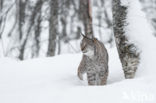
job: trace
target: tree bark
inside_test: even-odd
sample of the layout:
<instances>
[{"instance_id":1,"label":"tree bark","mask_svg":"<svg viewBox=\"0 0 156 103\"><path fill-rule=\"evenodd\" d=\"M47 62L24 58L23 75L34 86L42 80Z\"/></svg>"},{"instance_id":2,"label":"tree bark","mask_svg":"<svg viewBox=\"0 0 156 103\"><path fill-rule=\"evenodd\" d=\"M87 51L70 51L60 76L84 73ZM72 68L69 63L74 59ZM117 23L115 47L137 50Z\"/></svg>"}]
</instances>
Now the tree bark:
<instances>
[{"instance_id":1,"label":"tree bark","mask_svg":"<svg viewBox=\"0 0 156 103\"><path fill-rule=\"evenodd\" d=\"M1 33L2 24L3 20L1 12L2 14L3 10L2 12L3 8L3 0L0 0L0 31ZM0 32L0 40L2 35Z\"/></svg>"},{"instance_id":2,"label":"tree bark","mask_svg":"<svg viewBox=\"0 0 156 103\"><path fill-rule=\"evenodd\" d=\"M18 57L20 60L24 60L24 56L27 42L29 38L29 36L35 23L35 20L38 13L38 11L40 11L42 7L43 1L42 0L38 0L35 5L32 12L29 22L30 22L27 30L26 35L22 43L21 44L19 52L20 52Z\"/></svg>"},{"instance_id":3,"label":"tree bark","mask_svg":"<svg viewBox=\"0 0 156 103\"><path fill-rule=\"evenodd\" d=\"M27 0L22 1L24 0L18 0L18 19L19 19L18 23L19 35L19 39L21 40L23 36L23 27L25 20L25 12Z\"/></svg>"},{"instance_id":4,"label":"tree bark","mask_svg":"<svg viewBox=\"0 0 156 103\"><path fill-rule=\"evenodd\" d=\"M0 0L0 14L2 13L3 5L3 0ZM1 24L2 20L1 15L0 16L0 26L1 28Z\"/></svg>"},{"instance_id":5,"label":"tree bark","mask_svg":"<svg viewBox=\"0 0 156 103\"><path fill-rule=\"evenodd\" d=\"M79 10L81 18L83 22L84 27L86 36L89 37L93 37L93 33L92 20L92 15L91 4L91 0L80 0L80 5L79 3L80 7L80 12Z\"/></svg>"},{"instance_id":6,"label":"tree bark","mask_svg":"<svg viewBox=\"0 0 156 103\"><path fill-rule=\"evenodd\" d=\"M36 17L36 23L34 33L35 31L35 39L34 37L35 41L34 40L35 44L35 49L34 47L35 50L33 52L34 55L32 56L38 57L39 56L40 44L40 37L42 29L41 25L42 19L42 13L41 9L42 9L41 7L38 11L38 13ZM42 5L43 5L43 4L42 3Z\"/></svg>"},{"instance_id":7,"label":"tree bark","mask_svg":"<svg viewBox=\"0 0 156 103\"><path fill-rule=\"evenodd\" d=\"M124 73L126 79L130 78L134 78L135 77L135 73L138 67L139 61L139 53L137 53L136 48L136 47L132 42L131 44L125 34L127 32L124 29L124 27L128 25L126 22L127 12L128 7L122 6L119 4L121 3L120 0L113 0L112 3L113 19L113 27L115 39L119 55L121 63L122 63L122 65Z\"/></svg>"},{"instance_id":8,"label":"tree bark","mask_svg":"<svg viewBox=\"0 0 156 103\"><path fill-rule=\"evenodd\" d=\"M54 56L55 55L56 45L56 37L58 34L58 0L50 0L50 11L49 26L49 42L48 47L47 56Z\"/></svg>"}]
</instances>

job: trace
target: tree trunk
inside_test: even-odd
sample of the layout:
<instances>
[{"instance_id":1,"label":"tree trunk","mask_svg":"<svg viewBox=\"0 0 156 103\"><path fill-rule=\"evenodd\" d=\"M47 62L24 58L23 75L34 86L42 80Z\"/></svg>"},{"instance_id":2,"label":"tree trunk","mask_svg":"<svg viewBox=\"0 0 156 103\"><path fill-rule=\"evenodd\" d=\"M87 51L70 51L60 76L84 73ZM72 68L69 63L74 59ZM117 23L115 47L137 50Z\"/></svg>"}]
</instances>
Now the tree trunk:
<instances>
[{"instance_id":1,"label":"tree trunk","mask_svg":"<svg viewBox=\"0 0 156 103\"><path fill-rule=\"evenodd\" d=\"M86 36L89 37L93 37L93 33L92 22L92 16L91 5L91 1L89 0L80 0L80 5L79 3L80 7L80 12L81 18L83 22L84 27Z\"/></svg>"},{"instance_id":2,"label":"tree trunk","mask_svg":"<svg viewBox=\"0 0 156 103\"><path fill-rule=\"evenodd\" d=\"M156 36L156 14L154 13L154 16L155 18L152 19L154 30L154 35ZM156 1L153 1L153 4L154 8L153 6L154 11L155 13L156 12Z\"/></svg>"},{"instance_id":3,"label":"tree trunk","mask_svg":"<svg viewBox=\"0 0 156 103\"><path fill-rule=\"evenodd\" d=\"M67 30L66 32L67 28L67 15L69 15L65 12L63 12L63 14L60 20L61 20L62 26L63 27L62 34L60 37L60 39L62 39L66 42L68 42L67 35ZM65 13L66 13L66 14L65 15Z\"/></svg>"},{"instance_id":4,"label":"tree trunk","mask_svg":"<svg viewBox=\"0 0 156 103\"><path fill-rule=\"evenodd\" d=\"M0 31L1 33L2 24L3 20L1 12L2 14L3 10L2 12L3 8L3 0L0 0ZM0 40L2 35L0 32Z\"/></svg>"},{"instance_id":5,"label":"tree trunk","mask_svg":"<svg viewBox=\"0 0 156 103\"><path fill-rule=\"evenodd\" d=\"M136 70L137 70L139 62L139 53L137 53L136 48L136 47L132 42L131 44L125 34L127 32L124 29L124 27L128 25L126 22L127 12L128 7L121 6L120 3L121 3L120 0L113 0L112 2L113 20L113 26L115 39L119 55L122 65L125 76L126 79L130 78L134 78Z\"/></svg>"},{"instance_id":6,"label":"tree trunk","mask_svg":"<svg viewBox=\"0 0 156 103\"><path fill-rule=\"evenodd\" d=\"M34 56L37 57L39 56L40 44L40 36L42 28L41 26L42 18L42 13L41 9L42 9L41 7L38 11L38 13L36 17L36 21L35 30L34 29L35 33L35 39L34 37L35 41L34 39L35 49L34 47L35 50L33 52ZM42 5L43 5L43 4L42 3Z\"/></svg>"},{"instance_id":7,"label":"tree trunk","mask_svg":"<svg viewBox=\"0 0 156 103\"><path fill-rule=\"evenodd\" d=\"M35 23L35 20L38 13L38 11L40 11L42 7L43 1L42 0L38 0L35 5L32 12L29 22L29 26L28 27L25 38L24 38L22 43L21 44L19 52L20 52L18 57L21 61L22 60L24 59L25 51L28 39L29 39L29 36Z\"/></svg>"},{"instance_id":8,"label":"tree trunk","mask_svg":"<svg viewBox=\"0 0 156 103\"><path fill-rule=\"evenodd\" d=\"M56 43L56 35L58 35L58 0L50 0L50 11L49 26L49 42L48 47L47 56L54 56L55 55Z\"/></svg>"},{"instance_id":9,"label":"tree trunk","mask_svg":"<svg viewBox=\"0 0 156 103\"><path fill-rule=\"evenodd\" d=\"M23 1L24 0L18 0L18 20L19 18L18 24L19 34L19 38L21 41L23 34L23 25L25 21L25 11L27 0Z\"/></svg>"}]
</instances>

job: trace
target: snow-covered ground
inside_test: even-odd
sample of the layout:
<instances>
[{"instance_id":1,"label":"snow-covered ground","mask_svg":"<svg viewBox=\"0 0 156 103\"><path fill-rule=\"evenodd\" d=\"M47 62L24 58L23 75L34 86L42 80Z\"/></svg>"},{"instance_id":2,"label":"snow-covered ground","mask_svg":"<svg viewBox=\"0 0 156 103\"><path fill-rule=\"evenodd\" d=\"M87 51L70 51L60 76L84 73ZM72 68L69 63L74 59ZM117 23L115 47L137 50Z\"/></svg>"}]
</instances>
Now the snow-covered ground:
<instances>
[{"instance_id":1,"label":"snow-covered ground","mask_svg":"<svg viewBox=\"0 0 156 103\"><path fill-rule=\"evenodd\" d=\"M125 28L127 36L132 43L136 44L139 49L141 53L141 57L139 67L137 71L135 79L124 79L122 68L119 59L116 48L108 48L109 58L109 74L108 81L107 85L103 86L88 86L86 80L80 81L77 77L77 69L79 64L81 60L82 54L66 54L49 58L42 58L30 60L22 61L18 61L8 58L0 58L0 103L116 103L114 102L121 103L156 103L156 44L156 40L153 36L145 17L140 10L140 6L139 6L138 2L131 2L135 0L127 0L127 2L123 1L122 5L128 6L131 9L128 9L129 13L128 12L128 17L126 21L130 24Z\"/></svg>"},{"instance_id":2,"label":"snow-covered ground","mask_svg":"<svg viewBox=\"0 0 156 103\"><path fill-rule=\"evenodd\" d=\"M109 71L110 71L107 86L87 86L86 80L80 81L77 77L77 68L81 59L82 54L69 54L57 56L50 58L43 58L31 60L22 61L22 62L17 61L6 58L0 59L0 103L106 103L112 103L116 102L121 103L156 103L156 85L155 81L156 77L155 73L149 75L145 73L142 75L137 75L135 79L124 79L124 77L120 62L117 53L116 48L108 49L109 55ZM137 74L143 73L140 69Z\"/></svg>"}]
</instances>

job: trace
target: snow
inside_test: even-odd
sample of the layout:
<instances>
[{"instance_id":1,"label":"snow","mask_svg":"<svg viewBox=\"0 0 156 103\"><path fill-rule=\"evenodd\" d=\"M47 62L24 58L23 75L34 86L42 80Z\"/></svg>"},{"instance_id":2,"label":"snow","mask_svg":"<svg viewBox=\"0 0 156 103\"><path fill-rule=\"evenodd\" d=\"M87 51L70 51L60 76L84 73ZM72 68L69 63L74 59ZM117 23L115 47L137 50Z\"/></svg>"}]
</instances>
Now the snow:
<instances>
[{"instance_id":1,"label":"snow","mask_svg":"<svg viewBox=\"0 0 156 103\"><path fill-rule=\"evenodd\" d=\"M13 59L7 58L0 58L0 103L105 103L103 102L110 103L118 102L121 103L156 103L156 70L156 57L156 41L152 34L152 32L144 14L141 10L141 6L137 0L123 0L122 5L126 5L129 7L128 12L129 10L127 21L130 24L125 28L127 36L131 42L137 45L141 53L141 61L137 73L136 77L133 79L124 79L123 71L119 59L116 48L108 48L109 58L109 72L108 81L107 85L103 86L87 86L86 77L84 81L80 81L77 76L77 69L82 57L82 54L66 54L53 57L49 58L42 58L30 60L22 61L17 61Z\"/></svg>"},{"instance_id":2,"label":"snow","mask_svg":"<svg viewBox=\"0 0 156 103\"><path fill-rule=\"evenodd\" d=\"M121 6L128 6L131 0L120 0L121 4Z\"/></svg>"},{"instance_id":3,"label":"snow","mask_svg":"<svg viewBox=\"0 0 156 103\"><path fill-rule=\"evenodd\" d=\"M156 55L156 47L154 46L156 43L156 39L153 34L152 27L147 20L145 13L142 10L141 4L140 4L139 0L127 0L124 2L123 2L124 0L122 0L121 4L124 6L125 6L129 9L126 11L128 12L126 22L128 25L125 26L126 35L129 39L129 42L135 44L137 46L138 52L142 53L141 54L140 59L141 59L139 69L140 70L144 69L144 71L149 73L152 72L152 73L155 72L156 74L156 70L154 68L156 67L156 63L154 62ZM127 1L127 3L125 2Z\"/></svg>"},{"instance_id":4,"label":"snow","mask_svg":"<svg viewBox=\"0 0 156 103\"><path fill-rule=\"evenodd\" d=\"M128 14L127 15L127 19L126 21L128 25L127 25L125 29L126 29L126 33L125 33L131 41L132 42L136 43L137 42L136 46L137 45L142 46L142 45L146 45L147 43L144 41L148 40L152 40L153 37L155 37L151 34L153 33L151 29L151 27L148 22L146 18L145 13L142 11L140 2L137 0L133 1L135 0L129 0L128 11L127 9ZM144 47L139 47L142 48Z\"/></svg>"},{"instance_id":5,"label":"snow","mask_svg":"<svg viewBox=\"0 0 156 103\"><path fill-rule=\"evenodd\" d=\"M143 74L146 76L138 76L134 79L125 80L117 52L116 48L111 48L113 49L108 49L109 55L109 71L110 71L107 85L103 86L87 86L87 80L81 81L77 78L77 69L81 59L82 54L66 54L49 58L44 58L22 61L16 61L12 59L8 58L4 58L0 59L0 103L96 103L101 103L105 102L109 103L113 103L117 101L121 103L150 103L155 103L156 85L154 78L156 77L154 73L151 75Z\"/></svg>"}]
</instances>

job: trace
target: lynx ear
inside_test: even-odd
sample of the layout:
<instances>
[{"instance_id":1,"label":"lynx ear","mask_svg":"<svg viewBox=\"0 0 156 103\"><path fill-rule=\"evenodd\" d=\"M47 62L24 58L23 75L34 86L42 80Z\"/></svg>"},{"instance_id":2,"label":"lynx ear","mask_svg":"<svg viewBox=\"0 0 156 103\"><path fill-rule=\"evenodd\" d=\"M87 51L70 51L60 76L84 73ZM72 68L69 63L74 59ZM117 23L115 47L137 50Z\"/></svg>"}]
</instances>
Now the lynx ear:
<instances>
[{"instance_id":1,"label":"lynx ear","mask_svg":"<svg viewBox=\"0 0 156 103\"><path fill-rule=\"evenodd\" d=\"M94 37L92 35L90 36L84 35L81 31L81 34L83 37L93 41Z\"/></svg>"}]
</instances>

